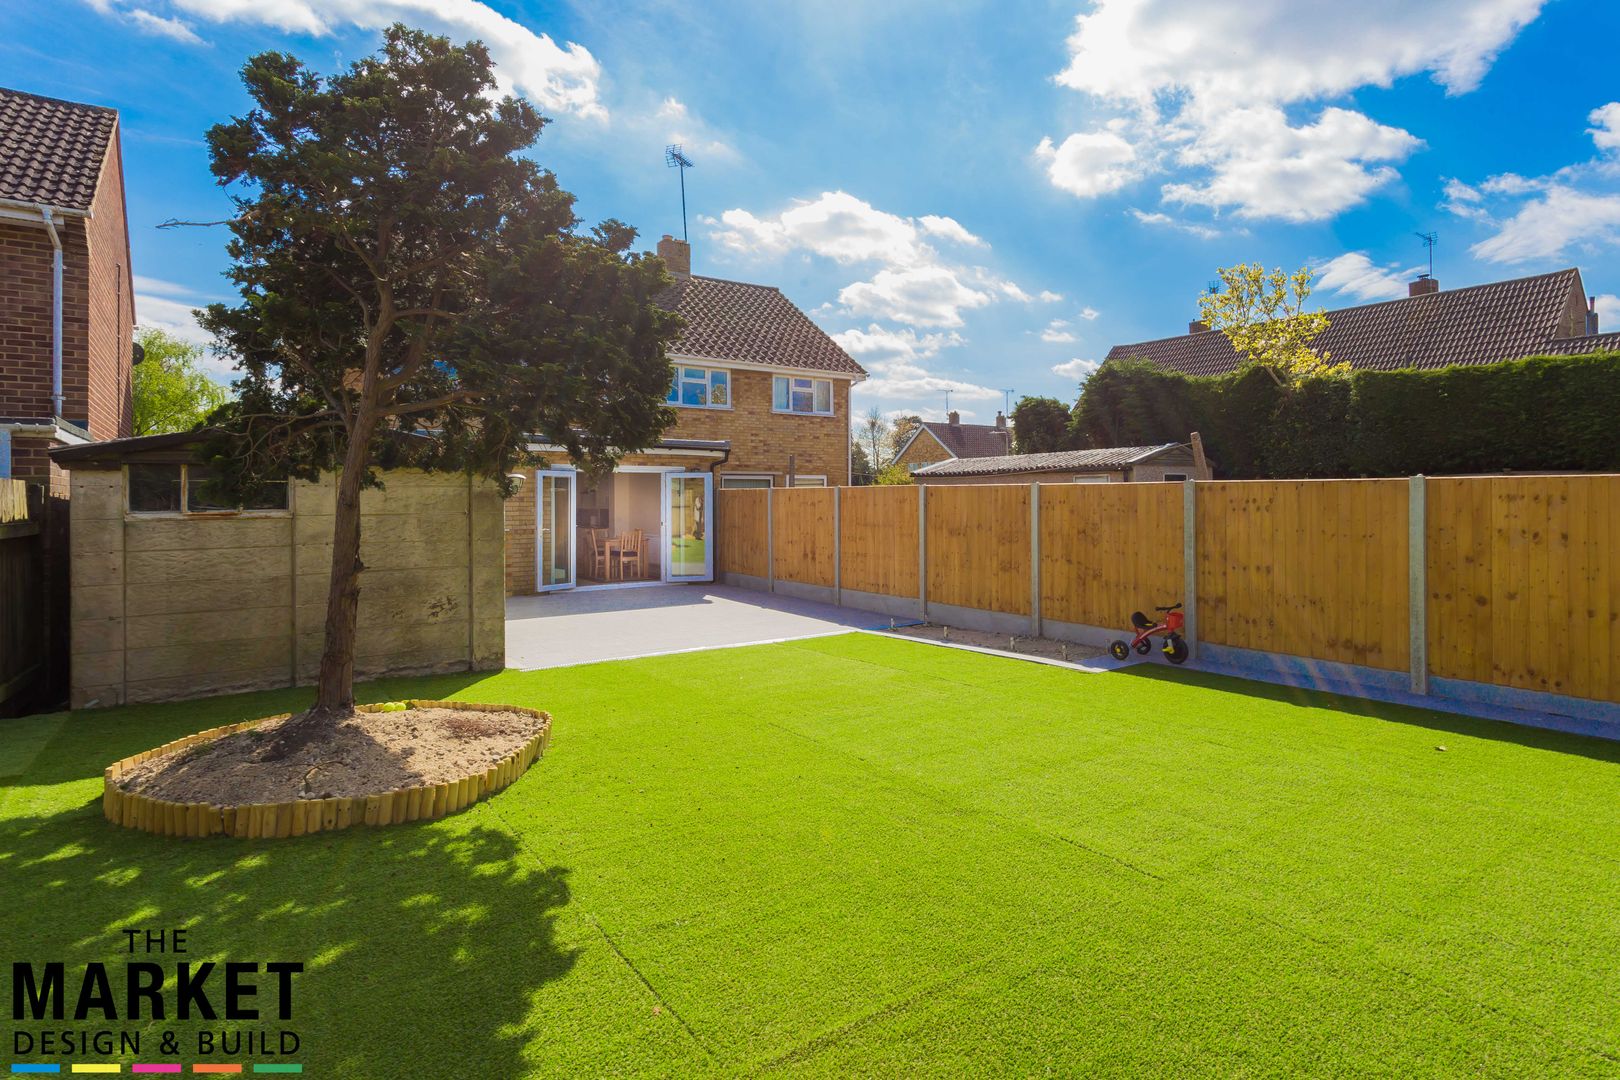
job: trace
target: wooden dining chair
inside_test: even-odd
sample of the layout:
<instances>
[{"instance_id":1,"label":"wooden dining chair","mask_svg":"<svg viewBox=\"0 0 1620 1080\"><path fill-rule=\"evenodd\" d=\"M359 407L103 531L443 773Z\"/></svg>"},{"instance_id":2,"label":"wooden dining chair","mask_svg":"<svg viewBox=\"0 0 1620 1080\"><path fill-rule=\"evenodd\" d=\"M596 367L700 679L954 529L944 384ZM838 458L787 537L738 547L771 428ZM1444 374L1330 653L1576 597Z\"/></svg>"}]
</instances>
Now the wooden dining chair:
<instances>
[{"instance_id":1,"label":"wooden dining chair","mask_svg":"<svg viewBox=\"0 0 1620 1080\"><path fill-rule=\"evenodd\" d=\"M645 542L643 530L636 529L626 533L620 539L620 573L626 580L631 579L631 568L634 567L634 577L638 579L644 577L646 572Z\"/></svg>"},{"instance_id":2,"label":"wooden dining chair","mask_svg":"<svg viewBox=\"0 0 1620 1080\"><path fill-rule=\"evenodd\" d=\"M591 528L585 530L587 537L587 549L591 561L592 571L590 576L598 580L605 581L609 579L610 563L607 530Z\"/></svg>"}]
</instances>

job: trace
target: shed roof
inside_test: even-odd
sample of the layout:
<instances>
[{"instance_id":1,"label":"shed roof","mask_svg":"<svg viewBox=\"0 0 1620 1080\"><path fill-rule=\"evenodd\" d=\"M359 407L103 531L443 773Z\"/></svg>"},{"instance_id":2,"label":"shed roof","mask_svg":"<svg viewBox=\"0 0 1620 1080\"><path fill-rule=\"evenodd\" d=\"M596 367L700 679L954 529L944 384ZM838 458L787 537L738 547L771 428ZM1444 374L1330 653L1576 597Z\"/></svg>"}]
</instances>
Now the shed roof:
<instances>
[{"instance_id":1,"label":"shed roof","mask_svg":"<svg viewBox=\"0 0 1620 1080\"><path fill-rule=\"evenodd\" d=\"M932 464L916 470L916 476L994 475L999 473L1113 471L1146 462L1176 449L1190 450L1186 443L1170 443L1150 446L1103 448L1031 454L970 458L958 458Z\"/></svg>"}]
</instances>

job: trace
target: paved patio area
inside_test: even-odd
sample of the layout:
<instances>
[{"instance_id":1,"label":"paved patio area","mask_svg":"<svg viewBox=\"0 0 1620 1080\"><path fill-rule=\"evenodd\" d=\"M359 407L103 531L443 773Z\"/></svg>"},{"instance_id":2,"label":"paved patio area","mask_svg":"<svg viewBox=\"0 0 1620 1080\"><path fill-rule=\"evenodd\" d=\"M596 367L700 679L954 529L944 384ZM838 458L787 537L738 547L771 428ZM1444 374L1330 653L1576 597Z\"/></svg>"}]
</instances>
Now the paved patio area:
<instances>
[{"instance_id":1,"label":"paved patio area","mask_svg":"<svg viewBox=\"0 0 1620 1080\"><path fill-rule=\"evenodd\" d=\"M577 591L507 598L506 666L529 670L670 652L810 637L854 629L888 627L888 616L719 584L680 584L621 589Z\"/></svg>"}]
</instances>

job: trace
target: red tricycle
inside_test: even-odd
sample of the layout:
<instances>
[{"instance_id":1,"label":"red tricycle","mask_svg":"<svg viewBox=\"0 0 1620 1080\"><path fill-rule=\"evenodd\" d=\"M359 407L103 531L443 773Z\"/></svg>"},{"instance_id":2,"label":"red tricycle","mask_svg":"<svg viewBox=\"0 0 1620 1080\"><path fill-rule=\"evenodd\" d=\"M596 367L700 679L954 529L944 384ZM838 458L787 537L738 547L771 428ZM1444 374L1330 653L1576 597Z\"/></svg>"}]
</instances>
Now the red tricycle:
<instances>
[{"instance_id":1,"label":"red tricycle","mask_svg":"<svg viewBox=\"0 0 1620 1080\"><path fill-rule=\"evenodd\" d=\"M1183 664L1189 655L1188 645L1181 633L1185 622L1181 601L1167 607L1155 607L1156 612L1164 613L1163 622L1156 624L1140 611L1131 613L1131 621L1137 633L1131 641L1115 640L1109 646L1109 653L1115 660L1126 661L1133 650L1140 655L1147 655L1151 648L1151 639L1155 634L1163 637L1162 652L1171 663Z\"/></svg>"}]
</instances>

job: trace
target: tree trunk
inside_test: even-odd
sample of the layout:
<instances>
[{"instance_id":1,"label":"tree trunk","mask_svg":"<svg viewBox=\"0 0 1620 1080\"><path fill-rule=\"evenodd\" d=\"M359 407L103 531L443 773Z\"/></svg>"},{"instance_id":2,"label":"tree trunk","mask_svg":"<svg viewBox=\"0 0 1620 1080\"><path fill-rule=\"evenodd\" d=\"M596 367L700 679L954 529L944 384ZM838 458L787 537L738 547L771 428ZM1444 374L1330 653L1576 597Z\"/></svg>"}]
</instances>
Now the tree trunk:
<instances>
[{"instance_id":1,"label":"tree trunk","mask_svg":"<svg viewBox=\"0 0 1620 1080\"><path fill-rule=\"evenodd\" d=\"M324 631L324 644L318 675L315 705L307 712L284 723L261 753L265 761L284 758L309 744L354 713L353 674L362 563L360 557L360 494L375 417L365 415L369 410L363 408L352 431L338 483L333 534L333 548Z\"/></svg>"}]
</instances>

